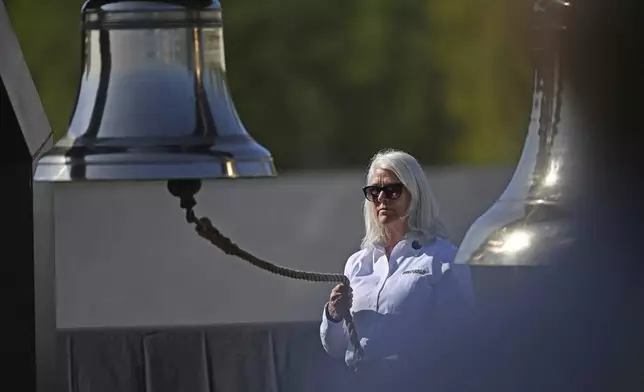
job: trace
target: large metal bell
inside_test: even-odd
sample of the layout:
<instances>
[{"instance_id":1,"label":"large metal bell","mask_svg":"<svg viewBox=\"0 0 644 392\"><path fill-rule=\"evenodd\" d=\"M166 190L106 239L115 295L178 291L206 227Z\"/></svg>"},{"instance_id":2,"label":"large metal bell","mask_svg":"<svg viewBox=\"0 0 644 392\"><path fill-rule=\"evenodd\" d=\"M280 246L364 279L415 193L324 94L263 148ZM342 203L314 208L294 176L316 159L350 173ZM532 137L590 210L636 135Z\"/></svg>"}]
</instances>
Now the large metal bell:
<instances>
[{"instance_id":1,"label":"large metal bell","mask_svg":"<svg viewBox=\"0 0 644 392\"><path fill-rule=\"evenodd\" d=\"M276 172L270 153L249 135L238 117L227 87L223 40L222 11L217 0L150 1L88 0L82 8L82 74L76 104L67 134L39 162L34 177L36 181L123 180L155 180L193 178L225 178L274 176Z\"/></svg>"},{"instance_id":2,"label":"large metal bell","mask_svg":"<svg viewBox=\"0 0 644 392\"><path fill-rule=\"evenodd\" d=\"M566 39L566 22L570 4L562 1L534 0L533 5L532 45L533 63L533 93L531 118L522 155L513 176L504 192L490 209L477 219L465 235L454 262L470 265L477 303L484 308L483 312L504 309L513 289L519 289L539 275L540 268L535 267L547 265L552 260L547 256L572 242L569 217L579 190L579 170L583 167L582 140L574 99L568 85L566 70L567 53L561 49Z\"/></svg>"}]
</instances>

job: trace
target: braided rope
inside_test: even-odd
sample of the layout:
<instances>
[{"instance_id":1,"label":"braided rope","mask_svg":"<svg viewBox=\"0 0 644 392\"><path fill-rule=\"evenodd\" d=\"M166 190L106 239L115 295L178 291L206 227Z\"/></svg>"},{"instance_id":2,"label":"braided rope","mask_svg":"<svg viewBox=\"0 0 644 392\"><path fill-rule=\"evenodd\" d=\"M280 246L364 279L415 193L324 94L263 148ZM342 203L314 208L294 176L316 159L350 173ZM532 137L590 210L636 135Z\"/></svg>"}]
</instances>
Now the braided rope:
<instances>
[{"instance_id":1,"label":"braided rope","mask_svg":"<svg viewBox=\"0 0 644 392\"><path fill-rule=\"evenodd\" d=\"M190 206L183 206L186 207L186 220L197 225L197 231L226 254L235 256L259 268L278 275L293 279L315 282L336 282L341 283L349 287L350 283L348 278L342 274L324 273L303 271L291 269L279 266L263 260L253 255L242 249L219 231L216 227L214 227L208 218L197 218ZM348 311L341 315L348 333L350 342L354 348L355 352L355 359L359 360L363 356L363 352L351 313Z\"/></svg>"}]
</instances>

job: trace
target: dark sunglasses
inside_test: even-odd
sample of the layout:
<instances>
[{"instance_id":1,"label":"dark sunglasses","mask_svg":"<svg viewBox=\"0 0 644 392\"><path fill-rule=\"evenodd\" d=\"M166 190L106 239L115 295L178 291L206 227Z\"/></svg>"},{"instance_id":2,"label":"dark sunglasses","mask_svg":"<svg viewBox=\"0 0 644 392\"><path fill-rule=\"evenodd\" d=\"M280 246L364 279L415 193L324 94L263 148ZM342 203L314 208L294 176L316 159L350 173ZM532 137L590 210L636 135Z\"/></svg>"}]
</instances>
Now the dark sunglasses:
<instances>
[{"instance_id":1,"label":"dark sunglasses","mask_svg":"<svg viewBox=\"0 0 644 392\"><path fill-rule=\"evenodd\" d=\"M372 202L378 201L377 200L382 191L387 199L394 200L400 198L400 197L405 186L401 183L394 183L392 184L388 184L383 186L371 185L363 187L362 189L366 199Z\"/></svg>"}]
</instances>

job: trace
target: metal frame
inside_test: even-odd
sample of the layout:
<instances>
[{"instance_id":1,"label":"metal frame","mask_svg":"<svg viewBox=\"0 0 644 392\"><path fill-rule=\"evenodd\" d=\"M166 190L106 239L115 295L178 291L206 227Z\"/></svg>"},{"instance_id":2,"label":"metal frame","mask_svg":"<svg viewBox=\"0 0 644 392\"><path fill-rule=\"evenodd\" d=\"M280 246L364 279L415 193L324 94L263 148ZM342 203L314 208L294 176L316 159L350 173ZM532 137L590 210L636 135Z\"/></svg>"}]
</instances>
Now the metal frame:
<instances>
[{"instance_id":1,"label":"metal frame","mask_svg":"<svg viewBox=\"0 0 644 392\"><path fill-rule=\"evenodd\" d=\"M3 353L7 364L3 371L5 385L20 385L20 390L49 391L56 389L55 359L56 355L55 269L53 225L54 221L52 184L33 183L33 175L37 160L42 153L52 147L53 135L39 96L27 66L4 3L0 1L0 77L2 84L0 91L0 133L5 144L0 171L3 180L2 197L3 220L8 234L2 237L4 284L0 285L2 307L8 317L4 318Z\"/></svg>"}]
</instances>

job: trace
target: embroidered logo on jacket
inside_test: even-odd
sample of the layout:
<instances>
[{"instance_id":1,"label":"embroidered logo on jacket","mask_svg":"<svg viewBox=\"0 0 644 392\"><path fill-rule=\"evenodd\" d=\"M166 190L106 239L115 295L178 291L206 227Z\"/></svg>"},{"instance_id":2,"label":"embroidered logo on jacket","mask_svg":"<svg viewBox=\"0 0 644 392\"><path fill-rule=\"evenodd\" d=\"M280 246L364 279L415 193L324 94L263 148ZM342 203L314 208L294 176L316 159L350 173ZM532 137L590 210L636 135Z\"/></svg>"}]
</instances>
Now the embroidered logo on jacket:
<instances>
[{"instance_id":1,"label":"embroidered logo on jacket","mask_svg":"<svg viewBox=\"0 0 644 392\"><path fill-rule=\"evenodd\" d=\"M403 272L403 276L405 274L414 274L425 275L429 273L429 271L425 269L416 269L412 270L408 270Z\"/></svg>"}]
</instances>

